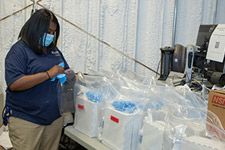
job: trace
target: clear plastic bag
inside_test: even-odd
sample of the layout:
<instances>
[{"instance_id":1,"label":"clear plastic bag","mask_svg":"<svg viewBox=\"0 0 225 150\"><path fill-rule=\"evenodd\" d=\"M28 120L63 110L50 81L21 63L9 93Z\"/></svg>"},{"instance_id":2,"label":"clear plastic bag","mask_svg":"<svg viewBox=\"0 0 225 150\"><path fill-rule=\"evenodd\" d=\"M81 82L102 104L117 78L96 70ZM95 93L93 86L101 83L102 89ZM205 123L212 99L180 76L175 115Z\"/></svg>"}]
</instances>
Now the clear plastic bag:
<instances>
[{"instance_id":1,"label":"clear plastic bag","mask_svg":"<svg viewBox=\"0 0 225 150\"><path fill-rule=\"evenodd\" d=\"M67 79L67 80L63 85L62 83L61 89L61 93L59 101L59 109L61 114L68 113L73 113L75 112L74 101L74 86L76 81L75 72L74 74L73 70L67 69L65 72Z\"/></svg>"},{"instance_id":2,"label":"clear plastic bag","mask_svg":"<svg viewBox=\"0 0 225 150\"><path fill-rule=\"evenodd\" d=\"M211 112L210 112L205 109L201 109L196 107L188 106L176 105L172 105L174 106L169 106L167 112L165 128L163 138L163 149L166 150L170 149L174 150L187 149L184 147L191 147L198 150L203 149L206 147L211 148L220 149L220 148L225 146L224 144L223 146L225 139L225 133L220 122L216 116ZM207 141L211 143L206 143L203 141ZM195 139L195 141L192 140Z\"/></svg>"},{"instance_id":3,"label":"clear plastic bag","mask_svg":"<svg viewBox=\"0 0 225 150\"><path fill-rule=\"evenodd\" d=\"M99 75L96 74L92 75L85 75L81 73L78 73L78 76L76 84L74 88L74 92L75 98L74 97L75 109L75 115L74 128L82 132L90 137L97 137L98 133L98 128L101 121L102 116L102 112L105 107L107 101L109 101L114 98L116 93L115 93L113 88L111 87L110 83L106 77Z\"/></svg>"},{"instance_id":4,"label":"clear plastic bag","mask_svg":"<svg viewBox=\"0 0 225 150\"><path fill-rule=\"evenodd\" d=\"M109 102L107 106L104 110L102 124L100 131L99 139L106 145L113 149L130 150L136 150L138 146L139 131L140 131L143 118L142 108L143 104L140 104L145 101L140 101L136 99L134 100L124 96L125 95L120 95L119 97L117 94L117 98L116 96L110 104Z\"/></svg>"}]
</instances>

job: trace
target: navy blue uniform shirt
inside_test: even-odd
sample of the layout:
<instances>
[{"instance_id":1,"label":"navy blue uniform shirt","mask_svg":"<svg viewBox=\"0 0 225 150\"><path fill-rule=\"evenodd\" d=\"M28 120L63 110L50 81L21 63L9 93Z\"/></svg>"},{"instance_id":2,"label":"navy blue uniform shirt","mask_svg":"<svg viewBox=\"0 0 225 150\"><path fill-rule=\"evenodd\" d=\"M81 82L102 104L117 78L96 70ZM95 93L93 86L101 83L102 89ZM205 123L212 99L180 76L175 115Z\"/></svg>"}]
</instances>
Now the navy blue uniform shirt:
<instances>
[{"instance_id":1,"label":"navy blue uniform shirt","mask_svg":"<svg viewBox=\"0 0 225 150\"><path fill-rule=\"evenodd\" d=\"M6 91L6 105L12 109L12 116L26 120L37 124L44 125L49 125L55 120L60 117L59 107L58 102L60 98L60 94L61 86L59 80L52 81L49 79L29 89L22 91L11 91L7 88ZM58 63L65 62L64 70L68 69L69 67L63 56L61 52L56 48L56 50L52 52L47 49L47 54L38 55L33 52L29 47L23 40L20 40L12 46L5 59L5 76L7 87L15 81L24 76L25 75L30 75L42 72L45 72L54 66L60 64Z\"/></svg>"}]
</instances>

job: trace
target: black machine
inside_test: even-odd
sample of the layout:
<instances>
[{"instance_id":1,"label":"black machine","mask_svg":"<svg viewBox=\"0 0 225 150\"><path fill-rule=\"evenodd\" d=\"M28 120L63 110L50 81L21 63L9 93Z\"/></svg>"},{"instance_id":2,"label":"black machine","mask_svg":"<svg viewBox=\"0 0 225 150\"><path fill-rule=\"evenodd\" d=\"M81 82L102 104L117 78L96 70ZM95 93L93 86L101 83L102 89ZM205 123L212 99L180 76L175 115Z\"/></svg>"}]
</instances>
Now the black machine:
<instances>
[{"instance_id":1,"label":"black machine","mask_svg":"<svg viewBox=\"0 0 225 150\"><path fill-rule=\"evenodd\" d=\"M195 73L196 72L198 72L203 74L205 78L209 79L210 82L212 82L212 84L216 84L220 86L224 86L225 84L224 63L224 59L222 63L206 59L207 49L208 51L209 41L211 36L213 32L217 26L216 24L211 24L213 25L200 25L196 45L199 46L199 51L195 53L194 61L193 65Z\"/></svg>"},{"instance_id":2,"label":"black machine","mask_svg":"<svg viewBox=\"0 0 225 150\"><path fill-rule=\"evenodd\" d=\"M199 46L199 52L197 52L195 53L194 64L193 64L196 68L200 69L200 70L203 74L205 70L208 69L212 71L224 72L223 71L223 63L216 62L214 61L210 61L208 64L206 61L206 55L208 48L210 38L213 32L217 26L218 25L200 25L196 45Z\"/></svg>"},{"instance_id":3,"label":"black machine","mask_svg":"<svg viewBox=\"0 0 225 150\"><path fill-rule=\"evenodd\" d=\"M161 65L160 72L160 76L159 80L166 80L170 72L172 63L172 59L174 50L174 48L168 47L163 47L165 48L160 48L161 52Z\"/></svg>"},{"instance_id":4,"label":"black machine","mask_svg":"<svg viewBox=\"0 0 225 150\"><path fill-rule=\"evenodd\" d=\"M197 45L188 45L185 47L181 45L177 44L175 45L174 49L166 47L160 49L161 51L161 62L160 79L162 80L166 80L166 79L169 75L170 71L178 72L183 73L186 77L185 81L186 83L191 81L192 76L192 72L196 73L201 74L201 77L205 78L213 84L220 85L218 86L223 86L225 85L224 62L222 63L209 60L206 59L206 56L209 44L210 38L213 32L217 26L216 24L211 24L213 25L200 25L197 39L196 44Z\"/></svg>"}]
</instances>

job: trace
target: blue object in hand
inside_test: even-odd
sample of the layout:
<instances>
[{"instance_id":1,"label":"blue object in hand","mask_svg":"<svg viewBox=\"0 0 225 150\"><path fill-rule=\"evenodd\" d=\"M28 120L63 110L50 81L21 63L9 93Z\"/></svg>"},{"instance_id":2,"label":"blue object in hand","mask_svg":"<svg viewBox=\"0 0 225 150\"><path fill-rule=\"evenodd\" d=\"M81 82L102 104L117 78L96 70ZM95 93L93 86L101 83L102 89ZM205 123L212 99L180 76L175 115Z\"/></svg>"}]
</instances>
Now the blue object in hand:
<instances>
[{"instance_id":1,"label":"blue object in hand","mask_svg":"<svg viewBox=\"0 0 225 150\"><path fill-rule=\"evenodd\" d=\"M59 79L60 83L65 83L66 79L66 74L58 74L58 75L51 80L52 81L56 81L54 80ZM58 65L63 67L64 69L64 62L62 62L59 64Z\"/></svg>"},{"instance_id":2,"label":"blue object in hand","mask_svg":"<svg viewBox=\"0 0 225 150\"><path fill-rule=\"evenodd\" d=\"M8 124L8 120L11 115L10 110L11 109L7 106L6 108L5 106L5 110L3 118L3 124L6 126Z\"/></svg>"},{"instance_id":3,"label":"blue object in hand","mask_svg":"<svg viewBox=\"0 0 225 150\"><path fill-rule=\"evenodd\" d=\"M112 104L116 110L122 111L123 112L132 113L137 109L135 104L131 102L127 101L123 101L119 100L119 101L112 102L114 103Z\"/></svg>"}]
</instances>

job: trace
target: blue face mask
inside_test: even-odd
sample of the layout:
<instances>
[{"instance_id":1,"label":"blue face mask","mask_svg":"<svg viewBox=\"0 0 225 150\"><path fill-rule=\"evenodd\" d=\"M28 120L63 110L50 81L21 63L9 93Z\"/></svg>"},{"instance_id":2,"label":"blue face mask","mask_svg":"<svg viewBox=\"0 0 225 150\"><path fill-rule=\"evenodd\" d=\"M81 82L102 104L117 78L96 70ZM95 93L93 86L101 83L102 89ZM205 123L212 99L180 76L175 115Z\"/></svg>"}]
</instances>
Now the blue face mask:
<instances>
[{"instance_id":1,"label":"blue face mask","mask_svg":"<svg viewBox=\"0 0 225 150\"><path fill-rule=\"evenodd\" d=\"M55 36L51 34L47 34L45 33L43 37L42 46L47 47L53 42L54 37ZM47 36L46 37L46 35L47 35Z\"/></svg>"}]
</instances>

